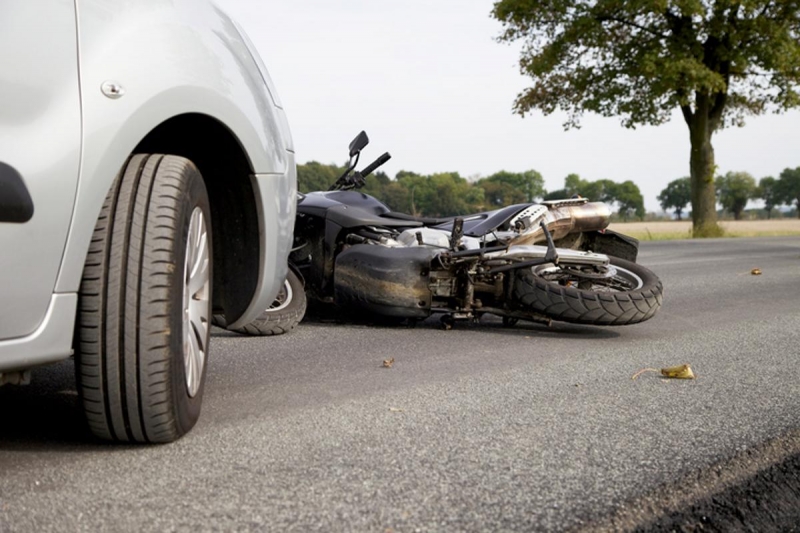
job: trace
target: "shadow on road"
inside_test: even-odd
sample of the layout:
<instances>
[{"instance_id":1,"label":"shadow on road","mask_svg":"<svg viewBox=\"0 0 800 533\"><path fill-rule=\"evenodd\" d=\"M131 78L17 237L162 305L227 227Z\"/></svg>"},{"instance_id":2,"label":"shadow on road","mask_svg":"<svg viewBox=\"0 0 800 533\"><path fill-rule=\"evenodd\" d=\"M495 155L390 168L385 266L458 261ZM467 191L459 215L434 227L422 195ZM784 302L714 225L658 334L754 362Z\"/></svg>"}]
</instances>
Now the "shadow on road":
<instances>
[{"instance_id":1,"label":"shadow on road","mask_svg":"<svg viewBox=\"0 0 800 533\"><path fill-rule=\"evenodd\" d=\"M544 324L522 321L510 327L505 327L499 317L486 315L477 323L466 320L456 322L450 332L456 334L461 331L466 331L515 336L576 339L590 340L618 338L620 334L617 328L592 326L555 322L548 326ZM438 316L434 315L428 319L414 323L402 320L393 320L389 319L371 320L367 318L361 320L312 317L304 319L298 327L303 328L315 328L336 326L343 327L366 327L387 330L444 330ZM237 334L217 329L213 332L223 336L239 336Z\"/></svg>"},{"instance_id":2,"label":"shadow on road","mask_svg":"<svg viewBox=\"0 0 800 533\"><path fill-rule=\"evenodd\" d=\"M6 385L0 388L0 403L3 407L0 411L0 450L15 451L93 451L103 447L88 431L79 402L74 376L74 363L69 360L58 364L46 366L33 371L31 384L26 386Z\"/></svg>"}]
</instances>

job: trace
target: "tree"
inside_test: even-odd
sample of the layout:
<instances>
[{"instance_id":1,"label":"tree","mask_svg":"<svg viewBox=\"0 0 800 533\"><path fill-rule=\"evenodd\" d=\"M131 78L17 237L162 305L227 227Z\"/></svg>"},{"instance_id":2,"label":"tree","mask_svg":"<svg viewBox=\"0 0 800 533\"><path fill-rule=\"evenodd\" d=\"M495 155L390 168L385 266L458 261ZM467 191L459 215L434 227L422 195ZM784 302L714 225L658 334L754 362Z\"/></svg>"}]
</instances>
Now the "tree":
<instances>
[{"instance_id":1,"label":"tree","mask_svg":"<svg viewBox=\"0 0 800 533\"><path fill-rule=\"evenodd\" d=\"M396 183L408 192L403 196L398 194L398 190L392 190L392 200L385 202L393 209L413 214L417 216L446 216L463 215L478 210L484 202L484 193L482 189L471 184L457 173L441 173L425 176L406 171L400 171L396 176Z\"/></svg>"},{"instance_id":2,"label":"tree","mask_svg":"<svg viewBox=\"0 0 800 533\"><path fill-rule=\"evenodd\" d=\"M756 194L757 197L764 200L768 219L771 218L771 213L774 207L784 203L780 196L780 192L775 178L771 177L764 177L759 182Z\"/></svg>"},{"instance_id":3,"label":"tree","mask_svg":"<svg viewBox=\"0 0 800 533\"><path fill-rule=\"evenodd\" d=\"M516 203L531 202L544 195L544 180L540 173L534 170L529 170L521 173L515 173L504 171L498 172L486 178L478 180L476 184L483 189L487 203L492 206L503 206Z\"/></svg>"},{"instance_id":4,"label":"tree","mask_svg":"<svg viewBox=\"0 0 800 533\"><path fill-rule=\"evenodd\" d=\"M297 165L297 173L298 189L300 192L325 191L335 182L345 169L332 165L325 165L315 161L311 161L305 164L301 164Z\"/></svg>"},{"instance_id":5,"label":"tree","mask_svg":"<svg viewBox=\"0 0 800 533\"><path fill-rule=\"evenodd\" d=\"M591 201L600 201L610 203L614 202L614 188L616 184L610 180L600 180L592 182L581 179L579 175L575 174L569 174L565 179L565 188L568 198L577 195L588 199Z\"/></svg>"},{"instance_id":6,"label":"tree","mask_svg":"<svg viewBox=\"0 0 800 533\"><path fill-rule=\"evenodd\" d=\"M674 209L677 219L682 220L681 216L684 209L691 200L691 177L684 177L670 182L665 189L661 191L657 198L662 208L666 211L670 209Z\"/></svg>"},{"instance_id":7,"label":"tree","mask_svg":"<svg viewBox=\"0 0 800 533\"><path fill-rule=\"evenodd\" d=\"M571 196L566 189L559 189L548 192L543 196L543 200L547 201L558 200L566 199L571 197Z\"/></svg>"},{"instance_id":8,"label":"tree","mask_svg":"<svg viewBox=\"0 0 800 533\"><path fill-rule=\"evenodd\" d=\"M605 179L594 181L582 180L578 174L569 174L565 179L565 188L545 195L545 199L558 199L569 198L576 195L586 198L591 201L598 201L617 205L619 217L626 220L633 216L642 219L645 215L643 197L637 185L629 180L622 183L616 183L611 180Z\"/></svg>"},{"instance_id":9,"label":"tree","mask_svg":"<svg viewBox=\"0 0 800 533\"><path fill-rule=\"evenodd\" d=\"M735 220L740 220L743 211L748 201L757 196L757 187L755 179L749 174L745 172L728 172L726 175L716 178L716 188L719 194L719 201L723 208L727 210L733 214Z\"/></svg>"},{"instance_id":10,"label":"tree","mask_svg":"<svg viewBox=\"0 0 800 533\"><path fill-rule=\"evenodd\" d=\"M742 124L745 115L788 109L800 105L800 0L659 0L643 1L601 0L498 0L491 14L505 25L500 41L525 41L520 60L521 71L533 78L533 85L518 95L513 109L523 116L536 108L547 114L561 108L569 113L566 127L576 126L584 111L623 117L623 126L658 125L668 121L673 110L680 109L689 130L692 218L694 236L717 235L714 177L715 167L712 135L728 124Z\"/></svg>"},{"instance_id":11,"label":"tree","mask_svg":"<svg viewBox=\"0 0 800 533\"><path fill-rule=\"evenodd\" d=\"M797 215L800 219L800 167L793 169L786 168L781 174L778 183L779 194L783 202L790 205L794 203L797 208Z\"/></svg>"},{"instance_id":12,"label":"tree","mask_svg":"<svg viewBox=\"0 0 800 533\"><path fill-rule=\"evenodd\" d=\"M619 184L614 184L613 190L614 198L618 207L618 213L621 218L626 221L633 216L640 220L644 218L645 212L643 197L638 186L633 182L629 180Z\"/></svg>"}]
</instances>

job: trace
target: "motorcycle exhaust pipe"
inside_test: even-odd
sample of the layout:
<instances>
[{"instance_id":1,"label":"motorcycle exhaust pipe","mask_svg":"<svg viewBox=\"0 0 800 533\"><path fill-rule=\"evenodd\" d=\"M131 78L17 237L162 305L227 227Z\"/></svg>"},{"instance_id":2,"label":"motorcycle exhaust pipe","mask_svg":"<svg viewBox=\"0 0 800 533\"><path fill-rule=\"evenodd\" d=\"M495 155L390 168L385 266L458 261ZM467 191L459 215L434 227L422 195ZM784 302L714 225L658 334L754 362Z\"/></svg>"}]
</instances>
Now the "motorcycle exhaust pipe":
<instances>
[{"instance_id":1,"label":"motorcycle exhaust pipe","mask_svg":"<svg viewBox=\"0 0 800 533\"><path fill-rule=\"evenodd\" d=\"M544 231L540 225L543 220L554 240L558 240L570 234L605 229L609 224L611 212L607 204L600 202L589 202L584 199L543 202L525 210L514 218L511 223L517 227L522 228L521 234L511 241L510 245L529 245L547 242Z\"/></svg>"}]
</instances>

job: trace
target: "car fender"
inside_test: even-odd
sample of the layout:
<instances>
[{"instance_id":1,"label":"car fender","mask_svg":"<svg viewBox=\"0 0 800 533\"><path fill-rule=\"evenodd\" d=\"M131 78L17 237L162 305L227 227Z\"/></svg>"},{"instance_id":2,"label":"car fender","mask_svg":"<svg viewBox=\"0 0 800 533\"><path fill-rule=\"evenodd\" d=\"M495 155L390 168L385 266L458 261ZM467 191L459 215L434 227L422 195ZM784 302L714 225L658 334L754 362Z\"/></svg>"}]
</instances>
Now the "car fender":
<instances>
[{"instance_id":1,"label":"car fender","mask_svg":"<svg viewBox=\"0 0 800 533\"><path fill-rule=\"evenodd\" d=\"M158 125L173 117L187 113L198 113L213 117L231 131L246 152L253 176L253 184L262 212L262 225L276 218L275 213L265 219L263 210L275 210L293 219L294 202L270 196L285 193L290 200L296 186L292 143L286 120L253 56L233 21L213 4L187 0L141 0L121 3L96 0L77 0L83 130L83 143L79 184L68 241L55 292L74 292L78 289L90 238L104 199L115 177L137 144ZM285 267L277 268L276 260L265 256L267 239L277 240L278 255L287 253L291 240L292 224L283 224L274 229L260 228L262 238L261 281L251 307L271 299L281 285L264 272L271 267L285 274ZM257 315L259 310L250 308L245 315Z\"/></svg>"}]
</instances>

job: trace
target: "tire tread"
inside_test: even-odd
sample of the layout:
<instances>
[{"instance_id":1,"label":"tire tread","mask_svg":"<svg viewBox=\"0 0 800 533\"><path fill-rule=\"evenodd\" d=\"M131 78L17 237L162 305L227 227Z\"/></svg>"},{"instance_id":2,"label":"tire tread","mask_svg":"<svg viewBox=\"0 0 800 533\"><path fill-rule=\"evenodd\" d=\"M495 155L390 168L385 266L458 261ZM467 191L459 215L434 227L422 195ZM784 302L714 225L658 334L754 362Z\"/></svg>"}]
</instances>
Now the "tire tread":
<instances>
[{"instance_id":1,"label":"tire tread","mask_svg":"<svg viewBox=\"0 0 800 533\"><path fill-rule=\"evenodd\" d=\"M597 325L625 325L639 323L649 319L657 312L663 301L663 286L660 280L648 270L636 264L612 257L612 263L632 271L641 277L644 283L640 289L623 292L596 293L571 287L561 286L537 276L529 269L519 270L514 279L514 298L517 305L560 321L582 324Z\"/></svg>"}]
</instances>

